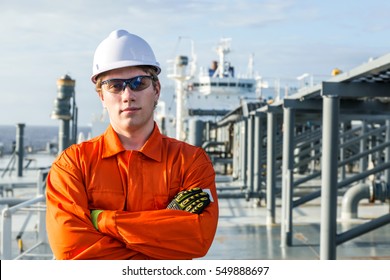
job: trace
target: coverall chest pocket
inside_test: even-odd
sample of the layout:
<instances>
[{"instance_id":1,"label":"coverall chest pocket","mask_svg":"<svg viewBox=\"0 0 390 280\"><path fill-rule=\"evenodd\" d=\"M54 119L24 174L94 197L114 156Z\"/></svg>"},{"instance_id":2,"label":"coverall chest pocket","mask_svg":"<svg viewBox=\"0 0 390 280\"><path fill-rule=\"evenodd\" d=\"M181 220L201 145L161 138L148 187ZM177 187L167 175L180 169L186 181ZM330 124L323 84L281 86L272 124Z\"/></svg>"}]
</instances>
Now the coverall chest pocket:
<instances>
[{"instance_id":1,"label":"coverall chest pocket","mask_svg":"<svg viewBox=\"0 0 390 280\"><path fill-rule=\"evenodd\" d=\"M170 202L173 198L180 190L180 186L178 182L172 182L169 184L165 183L161 183L160 187L155 190L154 196L154 200L155 208L158 209L165 209Z\"/></svg>"},{"instance_id":2,"label":"coverall chest pocket","mask_svg":"<svg viewBox=\"0 0 390 280\"><path fill-rule=\"evenodd\" d=\"M154 200L155 208L158 209L165 209L173 198L180 190L179 186L177 186L164 193L155 194L154 196Z\"/></svg>"},{"instance_id":3,"label":"coverall chest pocket","mask_svg":"<svg viewBox=\"0 0 390 280\"><path fill-rule=\"evenodd\" d=\"M116 210L123 210L125 205L125 194L123 189L121 180L119 174L97 174L91 182L88 188L88 195L89 199L90 209Z\"/></svg>"}]
</instances>

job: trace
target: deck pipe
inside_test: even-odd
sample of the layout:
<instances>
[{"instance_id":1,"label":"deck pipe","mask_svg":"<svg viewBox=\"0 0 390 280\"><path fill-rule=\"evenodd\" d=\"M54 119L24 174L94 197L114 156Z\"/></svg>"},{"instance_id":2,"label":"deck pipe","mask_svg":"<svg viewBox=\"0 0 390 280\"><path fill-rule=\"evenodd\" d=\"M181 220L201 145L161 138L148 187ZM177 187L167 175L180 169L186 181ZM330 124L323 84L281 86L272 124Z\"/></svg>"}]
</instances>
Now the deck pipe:
<instances>
[{"instance_id":1,"label":"deck pipe","mask_svg":"<svg viewBox=\"0 0 390 280\"><path fill-rule=\"evenodd\" d=\"M388 183L384 183L390 181L389 174L389 170L387 167L384 172L384 182L371 182L370 184L360 184L352 187L348 189L343 198L342 202L341 219L350 219L358 217L358 206L359 202L363 199L368 199L371 203L377 200L384 201L390 198L390 186ZM388 163L390 159L390 148L388 144L390 143L390 121L386 119L386 124L384 127L386 134L385 143L378 145L370 150L374 153L374 149L380 148L381 149L386 148L384 149L385 155L385 161L380 165L387 165L384 163ZM382 132L383 127L379 128Z\"/></svg>"},{"instance_id":2,"label":"deck pipe","mask_svg":"<svg viewBox=\"0 0 390 280\"><path fill-rule=\"evenodd\" d=\"M342 220L346 220L356 218L358 217L357 212L358 214L358 205L361 200L370 198L370 185L365 183L360 183L362 184L359 184L349 188L344 195L342 201L341 214L341 218Z\"/></svg>"},{"instance_id":3,"label":"deck pipe","mask_svg":"<svg viewBox=\"0 0 390 280\"><path fill-rule=\"evenodd\" d=\"M17 165L17 175L18 177L22 177L23 175L23 169L24 149L24 142L23 144L24 138L24 130L25 124L19 123L18 125L17 123L16 136L16 147Z\"/></svg>"},{"instance_id":4,"label":"deck pipe","mask_svg":"<svg viewBox=\"0 0 390 280\"><path fill-rule=\"evenodd\" d=\"M384 182L371 182L370 184L364 183L356 185L348 189L344 195L342 200L341 215L341 219L344 220L358 218L358 205L361 200L366 199L370 202L374 202L378 200L384 202L385 200L390 198L390 186Z\"/></svg>"}]
</instances>

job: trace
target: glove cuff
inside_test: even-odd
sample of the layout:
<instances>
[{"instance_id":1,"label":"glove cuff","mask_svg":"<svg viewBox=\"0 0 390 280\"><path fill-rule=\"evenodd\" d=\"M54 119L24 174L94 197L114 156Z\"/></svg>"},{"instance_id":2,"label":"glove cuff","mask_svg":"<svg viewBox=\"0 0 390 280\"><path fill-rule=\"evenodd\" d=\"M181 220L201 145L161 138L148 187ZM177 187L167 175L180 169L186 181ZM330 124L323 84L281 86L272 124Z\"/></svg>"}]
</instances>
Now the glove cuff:
<instances>
[{"instance_id":1,"label":"glove cuff","mask_svg":"<svg viewBox=\"0 0 390 280\"><path fill-rule=\"evenodd\" d=\"M102 214L103 210L92 210L91 213L91 218L93 225L95 228L95 229L99 230L98 225L98 218L101 212Z\"/></svg>"}]
</instances>

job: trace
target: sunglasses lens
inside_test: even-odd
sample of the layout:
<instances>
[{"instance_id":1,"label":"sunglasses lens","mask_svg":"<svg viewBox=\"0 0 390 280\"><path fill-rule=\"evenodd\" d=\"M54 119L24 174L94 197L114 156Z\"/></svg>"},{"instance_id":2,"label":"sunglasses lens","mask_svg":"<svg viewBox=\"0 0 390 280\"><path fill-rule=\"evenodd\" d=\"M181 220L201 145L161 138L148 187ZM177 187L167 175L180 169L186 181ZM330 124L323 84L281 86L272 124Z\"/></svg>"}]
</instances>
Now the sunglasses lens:
<instances>
[{"instance_id":1,"label":"sunglasses lens","mask_svg":"<svg viewBox=\"0 0 390 280\"><path fill-rule=\"evenodd\" d=\"M112 80L104 81L103 87L104 85L105 89L106 90L112 93L118 93L122 92L123 88L123 85L125 80L119 79L110 79Z\"/></svg>"},{"instance_id":2,"label":"sunglasses lens","mask_svg":"<svg viewBox=\"0 0 390 280\"><path fill-rule=\"evenodd\" d=\"M128 83L130 87L133 91L141 91L149 87L151 83L151 77L149 76L138 76L131 79L130 78Z\"/></svg>"},{"instance_id":3,"label":"sunglasses lens","mask_svg":"<svg viewBox=\"0 0 390 280\"><path fill-rule=\"evenodd\" d=\"M126 86L129 85L131 90L134 91L141 91L147 88L151 85L152 81L152 77L150 76L137 76L130 79L124 80L126 79L112 79L104 81L102 83L105 89L111 93L118 94L118 93L122 93L125 89Z\"/></svg>"}]
</instances>

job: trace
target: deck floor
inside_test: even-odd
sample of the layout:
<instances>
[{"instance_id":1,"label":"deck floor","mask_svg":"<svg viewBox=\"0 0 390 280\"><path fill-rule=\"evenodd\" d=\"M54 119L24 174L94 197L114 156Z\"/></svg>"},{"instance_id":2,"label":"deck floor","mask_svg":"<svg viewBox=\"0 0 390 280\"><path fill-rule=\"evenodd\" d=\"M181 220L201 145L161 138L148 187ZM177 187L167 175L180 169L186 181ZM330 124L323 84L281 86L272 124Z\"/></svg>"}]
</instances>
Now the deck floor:
<instances>
[{"instance_id":1,"label":"deck floor","mask_svg":"<svg viewBox=\"0 0 390 280\"><path fill-rule=\"evenodd\" d=\"M319 200L297 208L293 212L293 223L292 246L281 246L280 205L276 209L276 221L274 225L266 225L266 207L255 207L251 201L247 202L243 199L220 199L220 219L215 239L208 253L203 259L251 259L274 260L320 260L320 209ZM351 260L362 259L366 260L373 259L390 259L390 225L386 225L337 246L337 259ZM346 222L338 221L338 233L344 232L352 227L389 213L389 203L367 204L360 202L358 212L359 218Z\"/></svg>"},{"instance_id":2,"label":"deck floor","mask_svg":"<svg viewBox=\"0 0 390 280\"><path fill-rule=\"evenodd\" d=\"M276 220L274 225L266 225L266 210L265 205L255 205L254 200L247 201L242 198L220 198L219 202L220 216L216 235L213 243L207 255L201 259L226 260L243 260L248 259L257 260L315 260L320 259L320 199L319 199L293 209L293 218L292 246L281 246L280 205L280 198L276 202ZM379 259L390 260L390 225L386 225L342 244L337 247L337 259L345 259L349 260L362 259L366 260L373 259ZM359 218L347 222L338 220L338 234L355 226L389 213L390 207L389 202L372 204L363 201L359 203L358 214ZM30 246L30 239L36 239L34 219L32 217L23 236L26 249ZM34 196L35 189L22 189L15 189L15 197ZM24 220L17 215L13 222L13 229L14 237L18 234ZM50 248L40 248L40 252L46 255L50 252ZM13 236L13 247L17 250L17 243ZM340 210L337 215L340 216Z\"/></svg>"}]
</instances>

